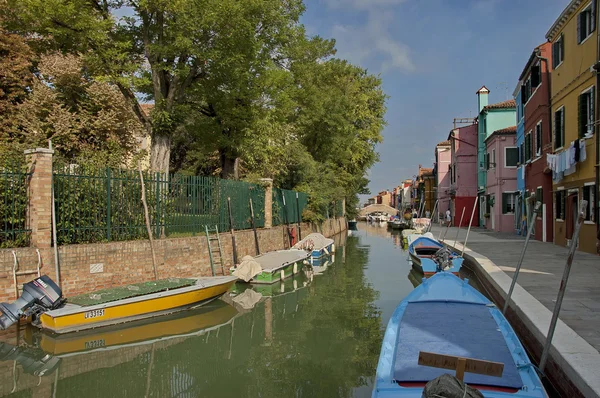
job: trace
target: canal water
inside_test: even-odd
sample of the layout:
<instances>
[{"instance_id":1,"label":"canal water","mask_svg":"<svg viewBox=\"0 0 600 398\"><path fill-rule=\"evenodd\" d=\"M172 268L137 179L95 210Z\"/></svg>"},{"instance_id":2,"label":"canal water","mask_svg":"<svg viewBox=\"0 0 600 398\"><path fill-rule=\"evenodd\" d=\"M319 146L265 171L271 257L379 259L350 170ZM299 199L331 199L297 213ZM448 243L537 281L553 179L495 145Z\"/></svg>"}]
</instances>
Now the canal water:
<instances>
[{"instance_id":1,"label":"canal water","mask_svg":"<svg viewBox=\"0 0 600 398\"><path fill-rule=\"evenodd\" d=\"M3 361L1 396L20 397L298 397L370 397L385 326L395 307L413 288L406 251L402 250L400 235L382 226L361 223L358 230L336 236L336 251L332 263L321 264L316 270L271 286L248 290L243 286L237 286L233 293L198 310L112 329L57 337L25 329L21 338L25 347L20 355L28 355L45 364L41 367L13 365L13 361Z\"/></svg>"}]
</instances>

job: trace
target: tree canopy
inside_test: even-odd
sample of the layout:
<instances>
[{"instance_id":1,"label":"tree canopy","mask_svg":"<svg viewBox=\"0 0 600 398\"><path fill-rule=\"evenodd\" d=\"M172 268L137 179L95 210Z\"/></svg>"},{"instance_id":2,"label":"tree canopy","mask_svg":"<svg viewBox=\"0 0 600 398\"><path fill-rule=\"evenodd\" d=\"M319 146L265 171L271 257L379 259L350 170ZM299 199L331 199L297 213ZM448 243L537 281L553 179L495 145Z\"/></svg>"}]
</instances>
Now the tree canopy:
<instances>
[{"instance_id":1,"label":"tree canopy","mask_svg":"<svg viewBox=\"0 0 600 398\"><path fill-rule=\"evenodd\" d=\"M151 137L150 166L154 171L220 175L224 178L245 178L272 177L277 186L311 193L311 210L321 216L332 200L346 197L351 208L357 193L366 193L366 171L378 160L374 146L381 141L386 97L381 88L381 79L362 68L335 57L335 42L317 36L309 37L299 19L305 8L300 0L9 0L0 13L0 52L13 58L1 66L9 72L0 75L0 146L10 142L31 143L52 138L63 155L74 156L89 150L112 153L127 159L138 151L136 141L145 136ZM144 110L144 103L152 103L151 113Z\"/></svg>"}]
</instances>

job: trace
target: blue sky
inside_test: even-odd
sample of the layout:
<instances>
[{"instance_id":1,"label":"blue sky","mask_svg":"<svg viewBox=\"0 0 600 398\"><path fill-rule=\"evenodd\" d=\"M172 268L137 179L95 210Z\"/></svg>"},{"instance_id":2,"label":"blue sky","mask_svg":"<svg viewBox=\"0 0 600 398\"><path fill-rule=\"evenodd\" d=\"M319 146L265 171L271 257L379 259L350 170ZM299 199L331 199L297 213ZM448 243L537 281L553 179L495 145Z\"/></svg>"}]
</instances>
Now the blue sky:
<instances>
[{"instance_id":1,"label":"blue sky","mask_svg":"<svg viewBox=\"0 0 600 398\"><path fill-rule=\"evenodd\" d=\"M385 92L389 97L386 118L388 124L383 133L384 141L378 148L380 160L369 172L371 194L392 188L406 178L410 178L417 173L419 163L428 168L433 165L435 144L446 139L455 117L476 117L477 99L475 92L483 85L490 89L490 104L511 98L519 76L534 47L546 41L545 33L568 4L567 0L305 0L306 10L302 20L309 34L336 39L337 55L365 68L372 73L381 75Z\"/></svg>"}]
</instances>

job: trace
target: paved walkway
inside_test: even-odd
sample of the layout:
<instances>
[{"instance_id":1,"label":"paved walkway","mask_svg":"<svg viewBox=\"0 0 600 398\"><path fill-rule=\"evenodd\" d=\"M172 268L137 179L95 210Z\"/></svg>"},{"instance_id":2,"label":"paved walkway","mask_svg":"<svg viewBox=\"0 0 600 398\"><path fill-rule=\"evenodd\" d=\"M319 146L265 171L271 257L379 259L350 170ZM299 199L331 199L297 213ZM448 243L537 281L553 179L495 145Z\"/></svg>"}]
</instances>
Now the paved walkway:
<instances>
[{"instance_id":1,"label":"paved walkway","mask_svg":"<svg viewBox=\"0 0 600 398\"><path fill-rule=\"evenodd\" d=\"M600 256L577 251L575 255L559 318L597 350L600 351ZM567 258L567 249L553 244L530 240L517 283L533 296L552 312L554 307ZM512 234L491 232L487 230L478 228L471 230L467 244L468 248L487 257L512 278L523 247L524 237ZM444 238L452 244L456 236L457 229L450 227ZM442 233L442 239L446 229L434 225L432 232L436 238ZM466 234L466 227L459 231L458 242L463 244Z\"/></svg>"}]
</instances>

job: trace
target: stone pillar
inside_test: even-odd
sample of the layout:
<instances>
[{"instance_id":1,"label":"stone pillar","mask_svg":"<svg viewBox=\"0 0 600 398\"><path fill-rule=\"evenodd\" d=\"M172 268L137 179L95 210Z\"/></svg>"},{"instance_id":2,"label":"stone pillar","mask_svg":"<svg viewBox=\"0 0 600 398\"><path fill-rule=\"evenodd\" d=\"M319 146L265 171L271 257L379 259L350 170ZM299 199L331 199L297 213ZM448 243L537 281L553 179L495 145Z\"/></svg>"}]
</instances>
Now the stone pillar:
<instances>
[{"instance_id":1,"label":"stone pillar","mask_svg":"<svg viewBox=\"0 0 600 398\"><path fill-rule=\"evenodd\" d=\"M46 148L38 148L25 151L26 159L28 166L28 172L31 173L29 187L29 192L27 213L31 232L31 246L38 248L51 248L52 236L52 161L54 151Z\"/></svg>"},{"instance_id":2,"label":"stone pillar","mask_svg":"<svg viewBox=\"0 0 600 398\"><path fill-rule=\"evenodd\" d=\"M259 180L265 189L265 194L264 207L265 205L264 214L264 228L272 228L272 205L273 203L272 196L273 180L270 178L263 178Z\"/></svg>"}]
</instances>

